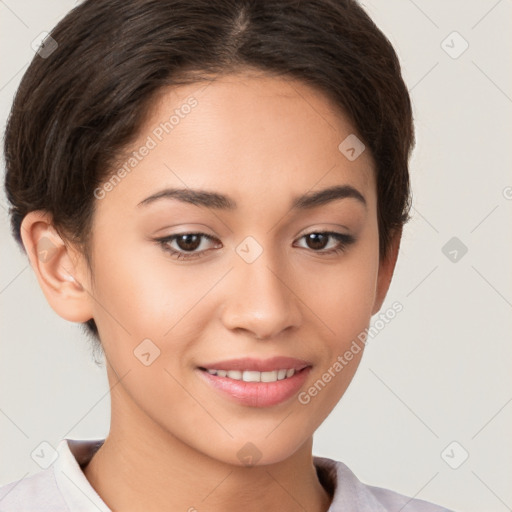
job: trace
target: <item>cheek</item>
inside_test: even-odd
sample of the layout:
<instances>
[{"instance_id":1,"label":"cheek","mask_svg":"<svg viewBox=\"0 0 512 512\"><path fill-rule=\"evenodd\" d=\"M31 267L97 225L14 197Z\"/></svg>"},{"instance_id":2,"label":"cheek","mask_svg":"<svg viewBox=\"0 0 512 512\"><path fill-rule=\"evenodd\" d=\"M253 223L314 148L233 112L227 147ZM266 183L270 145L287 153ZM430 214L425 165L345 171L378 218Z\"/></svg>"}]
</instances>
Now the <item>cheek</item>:
<instances>
[{"instance_id":1,"label":"cheek","mask_svg":"<svg viewBox=\"0 0 512 512\"><path fill-rule=\"evenodd\" d=\"M130 257L127 250L114 261L109 261L108 248L96 257L95 276L97 285L94 290L94 297L97 301L95 318L98 324L116 324L116 330L121 329L136 337L150 337L163 338L166 333L176 325L180 325L181 320L211 285L212 276L202 281L193 269L178 266L163 256L150 258L139 249L132 252L138 257Z\"/></svg>"},{"instance_id":2,"label":"cheek","mask_svg":"<svg viewBox=\"0 0 512 512\"><path fill-rule=\"evenodd\" d=\"M336 345L342 345L366 328L370 319L376 294L376 288L378 272L378 247L373 243L364 243L358 246L356 250L347 252L337 265L328 266L322 271L311 272L315 279L308 279L303 284L302 295L307 303L327 328L325 332L329 338L333 339Z\"/></svg>"},{"instance_id":3,"label":"cheek","mask_svg":"<svg viewBox=\"0 0 512 512\"><path fill-rule=\"evenodd\" d=\"M337 403L349 385L357 369L364 350L364 335L371 319L373 306L375 300L379 258L376 238L369 238L357 245L357 250L347 253L340 265L334 266L328 272L317 273L315 283L316 292L308 297L308 302L314 305L314 311L322 321L316 325L326 327L320 340L323 357L310 381L311 386L304 401L311 412L315 411L314 418L324 418Z\"/></svg>"},{"instance_id":4,"label":"cheek","mask_svg":"<svg viewBox=\"0 0 512 512\"><path fill-rule=\"evenodd\" d=\"M310 295L309 299L314 306L314 311L321 320L317 322L317 332L322 334L318 341L318 350L322 355L307 385L298 397L304 420L312 432L322 423L343 396L355 374L364 351L364 335L370 321L375 294L377 271L378 266L372 258L354 258L338 268L336 273L319 276L317 292L314 296Z\"/></svg>"}]
</instances>

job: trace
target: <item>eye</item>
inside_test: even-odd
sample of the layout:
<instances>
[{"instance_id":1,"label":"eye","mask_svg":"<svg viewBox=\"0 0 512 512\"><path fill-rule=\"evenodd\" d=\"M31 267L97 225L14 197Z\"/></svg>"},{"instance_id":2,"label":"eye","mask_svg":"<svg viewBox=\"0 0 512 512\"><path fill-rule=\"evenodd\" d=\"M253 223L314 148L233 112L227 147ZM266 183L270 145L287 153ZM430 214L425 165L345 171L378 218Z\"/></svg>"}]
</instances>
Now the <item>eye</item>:
<instances>
[{"instance_id":1,"label":"eye","mask_svg":"<svg viewBox=\"0 0 512 512\"><path fill-rule=\"evenodd\" d=\"M177 259L184 259L197 258L203 256L207 249L204 247L203 240L210 242L217 239L204 233L183 233L181 234L177 234L155 240L162 248L166 252ZM177 245L177 249L172 248L171 245L174 241ZM200 248L202 249L200 251L196 250Z\"/></svg>"},{"instance_id":2,"label":"eye","mask_svg":"<svg viewBox=\"0 0 512 512\"><path fill-rule=\"evenodd\" d=\"M170 235L170 236L153 240L160 245L164 252L168 253L174 258L183 260L192 259L196 259L205 255L208 249L208 242L216 241L220 243L217 239L204 233L197 232L195 233L186 233ZM324 232L312 232L302 236L299 240L305 239L307 245L305 249L311 249L316 253L324 255L333 254L337 254L345 251L348 246L357 240L351 235L328 231ZM327 243L334 242L334 245ZM174 249L171 244L175 244Z\"/></svg>"},{"instance_id":3,"label":"eye","mask_svg":"<svg viewBox=\"0 0 512 512\"><path fill-rule=\"evenodd\" d=\"M313 249L315 252L323 254L337 254L345 251L349 245L355 243L355 238L351 235L328 231L322 232L312 232L302 236L299 240L305 239L308 248ZM334 243L329 248L329 240Z\"/></svg>"}]
</instances>

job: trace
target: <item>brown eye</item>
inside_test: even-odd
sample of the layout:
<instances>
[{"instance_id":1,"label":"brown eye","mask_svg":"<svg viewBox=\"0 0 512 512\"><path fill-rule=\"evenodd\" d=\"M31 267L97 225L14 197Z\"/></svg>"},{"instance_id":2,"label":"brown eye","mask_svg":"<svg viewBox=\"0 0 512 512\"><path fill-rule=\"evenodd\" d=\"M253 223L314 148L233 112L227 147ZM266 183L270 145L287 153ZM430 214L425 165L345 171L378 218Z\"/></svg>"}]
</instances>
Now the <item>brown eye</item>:
<instances>
[{"instance_id":1,"label":"brown eye","mask_svg":"<svg viewBox=\"0 0 512 512\"><path fill-rule=\"evenodd\" d=\"M351 235L334 232L312 232L301 237L300 240L304 239L306 244L306 248L323 255L334 254L340 253L346 250L348 246L356 241L355 237Z\"/></svg>"},{"instance_id":2,"label":"brown eye","mask_svg":"<svg viewBox=\"0 0 512 512\"><path fill-rule=\"evenodd\" d=\"M204 255L215 238L204 233L183 233L181 234L177 234L155 240L165 252L170 254L174 258L179 259L198 258ZM218 246L221 245L219 241Z\"/></svg>"},{"instance_id":3,"label":"brown eye","mask_svg":"<svg viewBox=\"0 0 512 512\"><path fill-rule=\"evenodd\" d=\"M185 251L193 251L199 247L201 240L201 236L197 234L183 234L185 235L180 235L176 237L176 242L179 248Z\"/></svg>"},{"instance_id":4,"label":"brown eye","mask_svg":"<svg viewBox=\"0 0 512 512\"><path fill-rule=\"evenodd\" d=\"M322 233L311 233L305 236L308 246L312 249L319 250L324 249L328 242L330 237L328 234Z\"/></svg>"}]
</instances>

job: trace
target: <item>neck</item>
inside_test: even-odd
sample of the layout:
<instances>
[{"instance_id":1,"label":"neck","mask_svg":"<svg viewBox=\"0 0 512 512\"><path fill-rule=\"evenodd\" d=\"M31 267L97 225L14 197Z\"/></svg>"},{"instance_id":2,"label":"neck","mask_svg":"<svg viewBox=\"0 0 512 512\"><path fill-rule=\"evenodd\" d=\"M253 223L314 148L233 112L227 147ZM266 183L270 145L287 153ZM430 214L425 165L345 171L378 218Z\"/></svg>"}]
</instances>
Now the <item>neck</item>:
<instances>
[{"instance_id":1,"label":"neck","mask_svg":"<svg viewBox=\"0 0 512 512\"><path fill-rule=\"evenodd\" d=\"M165 450L143 442L139 438L135 443L131 441L126 442L109 435L105 442L85 468L84 474L96 491L111 510L122 510L126 512L144 510L148 512L167 510L199 511L207 509L211 512L241 509L249 512L265 510L326 512L332 499L320 483L308 452L311 442L307 443L289 459L273 465L248 467L232 466L201 456L182 458L181 454L189 450L176 450L168 445Z\"/></svg>"},{"instance_id":2,"label":"neck","mask_svg":"<svg viewBox=\"0 0 512 512\"><path fill-rule=\"evenodd\" d=\"M261 510L287 512L297 511L324 512L328 510L332 498L320 483L313 462L311 437L291 456L277 463L251 467L228 464L210 457L153 424L142 414L135 422L133 409L130 413L115 406L116 402L112 396L112 415L110 433L83 471L88 481L111 510L158 512L165 510L179 510L195 512L207 509L213 512L239 509L249 512Z\"/></svg>"}]
</instances>

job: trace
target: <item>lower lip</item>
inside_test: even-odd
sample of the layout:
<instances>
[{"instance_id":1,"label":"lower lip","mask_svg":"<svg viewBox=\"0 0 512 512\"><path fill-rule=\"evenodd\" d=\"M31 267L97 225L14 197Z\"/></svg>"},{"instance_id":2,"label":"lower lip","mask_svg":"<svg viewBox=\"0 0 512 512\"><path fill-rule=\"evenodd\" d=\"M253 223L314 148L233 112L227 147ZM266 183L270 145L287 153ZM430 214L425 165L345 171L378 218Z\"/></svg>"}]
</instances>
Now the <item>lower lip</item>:
<instances>
[{"instance_id":1,"label":"lower lip","mask_svg":"<svg viewBox=\"0 0 512 512\"><path fill-rule=\"evenodd\" d=\"M306 367L288 378L269 383L257 382L246 382L218 376L210 374L206 371L202 370L198 370L204 379L216 389L236 402L246 406L259 407L267 407L279 404L289 399L296 394L304 383L312 367Z\"/></svg>"}]
</instances>

